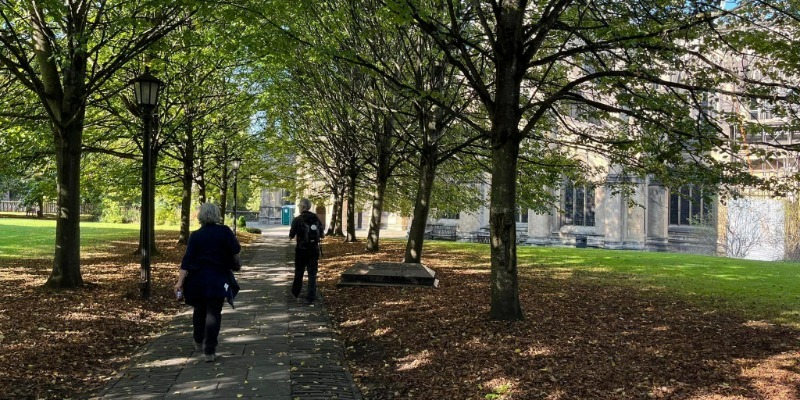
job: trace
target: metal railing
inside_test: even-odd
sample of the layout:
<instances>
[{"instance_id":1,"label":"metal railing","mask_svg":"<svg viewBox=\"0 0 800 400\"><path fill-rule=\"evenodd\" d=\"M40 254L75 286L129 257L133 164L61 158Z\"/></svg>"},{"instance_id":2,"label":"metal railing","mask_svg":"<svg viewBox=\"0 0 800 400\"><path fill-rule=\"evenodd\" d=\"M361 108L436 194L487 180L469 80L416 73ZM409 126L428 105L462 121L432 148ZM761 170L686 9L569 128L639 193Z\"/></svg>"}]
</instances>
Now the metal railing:
<instances>
[{"instance_id":1,"label":"metal railing","mask_svg":"<svg viewBox=\"0 0 800 400\"><path fill-rule=\"evenodd\" d=\"M28 212L38 210L38 205L25 205L20 201L13 201L8 200L4 201L0 201L0 212ZM43 206L43 214L56 214L58 210L58 205L54 202L46 202ZM82 204L80 207L80 213L90 215L94 213L96 207L92 204Z\"/></svg>"}]
</instances>

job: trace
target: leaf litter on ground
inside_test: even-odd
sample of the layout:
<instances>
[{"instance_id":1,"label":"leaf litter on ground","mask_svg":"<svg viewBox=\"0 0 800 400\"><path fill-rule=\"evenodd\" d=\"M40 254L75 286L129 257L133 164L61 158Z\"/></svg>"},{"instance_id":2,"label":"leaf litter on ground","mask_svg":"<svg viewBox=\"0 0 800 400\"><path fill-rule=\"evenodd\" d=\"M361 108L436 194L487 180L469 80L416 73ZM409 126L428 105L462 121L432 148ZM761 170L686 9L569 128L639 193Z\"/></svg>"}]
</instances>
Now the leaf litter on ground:
<instances>
[{"instance_id":1,"label":"leaf litter on ground","mask_svg":"<svg viewBox=\"0 0 800 400\"><path fill-rule=\"evenodd\" d=\"M489 247L482 259L456 251L424 253L423 262L437 272L439 288L336 287L340 273L358 261L400 261L405 243L383 240L380 252L365 252L363 243L338 243L329 238L320 267L320 288L344 345L352 373L367 399L624 399L800 399L800 333L795 328L741 318L734 310L710 310L677 298L666 291L632 290L630 285L614 285L575 275L566 278L546 271L547 266L520 266L519 291L525 319L516 323L489 320L490 294Z\"/></svg>"},{"instance_id":2,"label":"leaf litter on ground","mask_svg":"<svg viewBox=\"0 0 800 400\"><path fill-rule=\"evenodd\" d=\"M165 329L171 320L185 306L174 298L173 288L185 246L177 245L173 232L157 232L157 253L152 259L152 293L150 301L142 300L139 293L140 257L136 252L139 240L117 241L112 249L104 248L102 252L82 251L81 269L84 286L78 289L52 290L43 286L52 270L53 259L4 259L0 261L0 285L6 289L0 293L0 366L0 398L17 399L49 399L84 398L99 391L119 372L142 345ZM253 241L255 236L240 233L243 242Z\"/></svg>"},{"instance_id":3,"label":"leaf litter on ground","mask_svg":"<svg viewBox=\"0 0 800 400\"><path fill-rule=\"evenodd\" d=\"M748 321L732 310L701 308L662 291L632 289L627 285L615 286L574 275L566 277L544 271L546 266L520 267L520 297L526 320L514 323L489 320L489 258L447 250L425 253L423 261L437 272L440 288L335 287L340 273L358 261L401 261L404 243L383 240L381 252L365 252L363 243L341 243L338 238L327 238L320 266L320 289L346 350L349 368L366 399L700 399L800 399L800 333L794 328L761 321ZM153 296L149 302L138 298L139 259L135 241L117 243L113 252L85 253L82 258L83 289L55 291L42 288L52 267L52 259L2 260L0 281L7 289L0 296L0 394L15 399L84 398L101 390L151 337L163 331L183 305L173 298L172 287L184 248L161 234L153 264ZM254 236L243 235L244 241L254 241Z\"/></svg>"}]
</instances>

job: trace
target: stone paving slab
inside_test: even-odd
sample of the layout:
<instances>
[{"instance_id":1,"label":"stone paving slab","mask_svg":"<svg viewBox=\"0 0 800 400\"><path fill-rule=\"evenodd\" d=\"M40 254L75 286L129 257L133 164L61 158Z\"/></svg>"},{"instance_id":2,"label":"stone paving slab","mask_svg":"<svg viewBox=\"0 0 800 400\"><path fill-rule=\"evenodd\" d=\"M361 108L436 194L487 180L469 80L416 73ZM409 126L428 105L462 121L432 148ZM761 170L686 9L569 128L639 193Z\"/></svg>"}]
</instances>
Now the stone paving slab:
<instances>
[{"instance_id":1,"label":"stone paving slab","mask_svg":"<svg viewBox=\"0 0 800 400\"><path fill-rule=\"evenodd\" d=\"M176 316L166 332L145 345L132 359L128 366L92 400L127 399L137 400L166 399L265 399L270 400L363 399L345 365L343 347L337 340L320 294L314 306L291 297L290 288L293 271L293 250L288 241L272 237L262 237L261 241L245 248L242 258L243 270L237 276L242 289L236 299L236 310L225 305L216 362L204 363L202 352L194 351L191 334L191 307Z\"/></svg>"}]
</instances>

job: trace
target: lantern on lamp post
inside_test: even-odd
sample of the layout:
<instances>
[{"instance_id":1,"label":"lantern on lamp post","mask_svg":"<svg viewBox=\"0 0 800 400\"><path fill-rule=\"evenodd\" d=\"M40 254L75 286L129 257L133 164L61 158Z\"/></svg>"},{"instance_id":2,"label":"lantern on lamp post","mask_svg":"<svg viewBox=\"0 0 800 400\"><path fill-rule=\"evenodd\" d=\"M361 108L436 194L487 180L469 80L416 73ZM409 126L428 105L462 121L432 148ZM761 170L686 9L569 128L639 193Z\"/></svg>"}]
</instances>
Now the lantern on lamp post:
<instances>
[{"instance_id":1,"label":"lantern on lamp post","mask_svg":"<svg viewBox=\"0 0 800 400\"><path fill-rule=\"evenodd\" d=\"M152 159L151 141L153 116L158 103L159 95L164 83L151 74L147 66L145 72L131 81L133 88L136 102L139 108L144 127L143 137L142 190L142 196L140 230L141 261L140 276L140 287L142 298L149 299L151 292L151 277L150 258L152 249L151 243L153 238L151 237L153 216L154 194L150 177Z\"/></svg>"},{"instance_id":2,"label":"lantern on lamp post","mask_svg":"<svg viewBox=\"0 0 800 400\"><path fill-rule=\"evenodd\" d=\"M238 171L241 164L241 159L237 157L231 160L231 164L234 175L233 194L234 199L233 204L233 230L235 236L238 228L237 209L237 191Z\"/></svg>"}]
</instances>

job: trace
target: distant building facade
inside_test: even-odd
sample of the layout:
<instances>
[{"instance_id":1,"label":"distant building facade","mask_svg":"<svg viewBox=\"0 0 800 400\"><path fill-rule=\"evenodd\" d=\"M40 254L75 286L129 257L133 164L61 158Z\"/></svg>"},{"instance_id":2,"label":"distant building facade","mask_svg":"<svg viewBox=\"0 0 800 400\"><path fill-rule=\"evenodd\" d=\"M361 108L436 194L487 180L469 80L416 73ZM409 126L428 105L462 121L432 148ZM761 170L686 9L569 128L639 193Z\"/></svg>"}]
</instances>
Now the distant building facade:
<instances>
[{"instance_id":1,"label":"distant building facade","mask_svg":"<svg viewBox=\"0 0 800 400\"><path fill-rule=\"evenodd\" d=\"M520 245L555 246L574 246L579 242L598 248L713 254L745 258L782 259L785 254L786 231L800 231L791 225L799 222L785 216L785 200L752 193L743 201L721 201L712 193L704 193L697 187L689 185L677 188L668 188L652 177L634 177L624 174L621 167L609 164L601 154L583 154L584 162L605 171L605 175L592 177L593 185L578 184L566 180L551 193L559 200L547 212L539 214L529 210L520 210L516 216L517 240ZM720 92L703 98L697 108L716 121L725 141L743 144L741 153L733 156L746 161L752 174L767 176L797 175L800 171L800 159L796 152L787 152L782 158L764 159L756 155L756 149L770 144L793 145L800 144L800 132L780 129L790 123L787 118L774 113L773 106L763 101L744 101L729 94L737 92L736 83L726 83ZM473 212L464 212L430 219L425 223L456 226L458 241L485 241L489 228L489 210L483 207ZM578 109L570 110L567 120L578 126L602 129L603 122L586 116ZM753 71L748 71L749 61L744 57L725 59L730 68L753 80L765 79ZM384 213L382 228L408 230L409 218ZM369 224L369 206L356 214L357 229ZM625 195L614 189L623 179L632 190ZM485 201L488 197L488 184L482 183L479 189ZM684 79L679 72L664 78L673 81ZM628 118L621 115L616 119L626 124L635 124ZM753 251L738 249L741 241L749 242L748 247ZM326 205L327 214L332 213L332 206Z\"/></svg>"}]
</instances>

